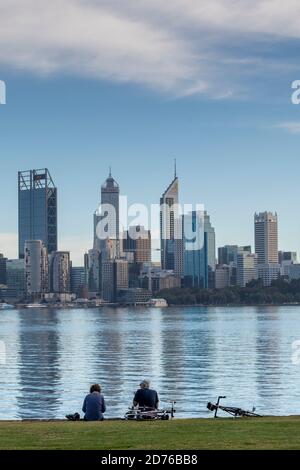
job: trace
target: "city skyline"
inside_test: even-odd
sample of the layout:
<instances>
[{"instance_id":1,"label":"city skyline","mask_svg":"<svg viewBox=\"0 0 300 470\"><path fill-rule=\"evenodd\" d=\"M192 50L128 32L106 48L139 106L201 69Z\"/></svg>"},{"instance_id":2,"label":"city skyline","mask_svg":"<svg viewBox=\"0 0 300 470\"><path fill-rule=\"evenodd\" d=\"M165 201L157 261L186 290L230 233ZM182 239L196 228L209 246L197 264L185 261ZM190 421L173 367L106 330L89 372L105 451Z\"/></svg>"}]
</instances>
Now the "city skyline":
<instances>
[{"instance_id":1,"label":"city skyline","mask_svg":"<svg viewBox=\"0 0 300 470\"><path fill-rule=\"evenodd\" d=\"M80 251L81 247L80 240L77 240L77 246L75 240L70 237L70 245L68 248L68 237L63 235L58 238L58 249L61 251L70 251L71 257L75 266L82 266L84 254L93 247L94 241L90 232L86 246L86 248L82 251ZM13 241L18 239L18 234L12 235L6 246L1 239L2 232L0 232L1 250L9 258L17 258L18 254L15 256L10 256L10 253L15 253L15 247L10 244L15 242ZM223 244L219 243L219 230L214 222L214 217L209 213L210 218L212 218L214 227L216 230L216 248L222 246L236 244L242 246L243 244L239 243L236 238L231 238ZM251 244L254 248L255 244L255 238L253 228L252 214L248 214L251 221L251 228L252 230L245 244ZM176 172L175 177L170 178L169 184L166 185L168 190L176 180L177 186L180 178ZM160 261L160 255L158 252L158 244L152 250L155 259L152 261ZM279 249L286 251L291 251L298 252L298 249L292 249L289 247L283 247L279 245ZM63 195L63 191L58 186L59 202ZM99 192L103 191L103 181L99 186ZM89 231L93 231L93 222L90 222ZM60 228L61 219L59 214L58 217L58 228ZM179 201L182 205L188 203L180 198ZM124 195L124 191L120 187L120 196ZM264 212L264 210L260 211L255 210L254 215L257 212ZM279 236L281 227L279 219ZM184 189L184 185L181 182L181 189ZM103 180L108 182L109 177ZM111 167L109 167L110 176L111 174ZM144 204L140 200L138 204ZM154 203L157 204L158 197ZM158 239L154 239L157 243L158 243ZM59 204L58 205L58 214L59 212ZM272 211L266 210L267 213ZM277 210L273 212L277 214ZM18 172L19 175L23 172ZM162 193L166 192L165 189ZM134 203L137 201L131 201ZM215 256L217 257L217 252Z\"/></svg>"}]
</instances>

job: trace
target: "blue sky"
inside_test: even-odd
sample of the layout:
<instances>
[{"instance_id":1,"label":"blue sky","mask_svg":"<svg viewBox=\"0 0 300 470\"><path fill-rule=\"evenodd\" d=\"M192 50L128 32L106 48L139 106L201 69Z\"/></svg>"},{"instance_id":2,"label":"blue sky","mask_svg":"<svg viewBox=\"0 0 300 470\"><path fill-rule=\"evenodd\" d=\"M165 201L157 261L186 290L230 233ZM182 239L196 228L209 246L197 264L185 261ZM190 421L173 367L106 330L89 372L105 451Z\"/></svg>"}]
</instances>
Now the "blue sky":
<instances>
[{"instance_id":1,"label":"blue sky","mask_svg":"<svg viewBox=\"0 0 300 470\"><path fill-rule=\"evenodd\" d=\"M0 80L5 80L7 87L7 104L0 107L0 161L1 183L0 251L11 257L17 255L17 170L48 167L59 189L59 221L60 249L71 249L74 264L80 264L83 252L92 246L92 217L100 198L100 187L108 172L109 165L124 194L134 203L156 204L173 175L173 159L177 158L181 203L204 203L215 225L218 246L228 243L253 244L253 212L267 210L278 211L281 249L300 250L300 221L298 215L298 203L300 199L299 174L300 107L291 103L291 83L298 78L300 27L290 18L277 0L253 2L264 14L264 20L250 6L246 15L241 2L232 2L232 8L223 8L226 2L214 0L204 9L205 3L192 0L167 2L161 6L159 2L105 1L55 1L39 11L34 0L14 1L1 0L0 6ZM67 18L57 13L65 5ZM300 9L292 0L289 7Z\"/></svg>"}]
</instances>

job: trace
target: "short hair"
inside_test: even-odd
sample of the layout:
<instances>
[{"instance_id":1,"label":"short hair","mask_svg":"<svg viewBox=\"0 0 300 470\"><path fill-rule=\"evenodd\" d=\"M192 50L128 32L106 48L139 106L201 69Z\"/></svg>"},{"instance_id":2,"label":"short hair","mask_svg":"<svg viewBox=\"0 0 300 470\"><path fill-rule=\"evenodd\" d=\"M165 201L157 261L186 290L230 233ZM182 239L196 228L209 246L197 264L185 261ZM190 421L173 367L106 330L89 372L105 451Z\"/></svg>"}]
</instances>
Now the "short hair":
<instances>
[{"instance_id":1,"label":"short hair","mask_svg":"<svg viewBox=\"0 0 300 470\"><path fill-rule=\"evenodd\" d=\"M140 385L141 388L146 389L150 388L150 382L147 380L143 380Z\"/></svg>"},{"instance_id":2,"label":"short hair","mask_svg":"<svg viewBox=\"0 0 300 470\"><path fill-rule=\"evenodd\" d=\"M98 384L93 384L90 388L90 393L97 392L101 393L101 386Z\"/></svg>"}]
</instances>

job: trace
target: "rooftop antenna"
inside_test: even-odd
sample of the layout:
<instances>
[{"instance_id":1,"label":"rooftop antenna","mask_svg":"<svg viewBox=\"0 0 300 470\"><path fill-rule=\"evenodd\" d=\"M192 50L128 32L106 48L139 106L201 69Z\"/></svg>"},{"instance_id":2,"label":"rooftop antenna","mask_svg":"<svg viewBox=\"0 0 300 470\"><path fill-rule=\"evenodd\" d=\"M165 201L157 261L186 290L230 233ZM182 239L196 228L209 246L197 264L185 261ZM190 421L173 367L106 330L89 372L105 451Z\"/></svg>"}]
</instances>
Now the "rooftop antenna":
<instances>
[{"instance_id":1,"label":"rooftop antenna","mask_svg":"<svg viewBox=\"0 0 300 470\"><path fill-rule=\"evenodd\" d=\"M174 160L174 177L176 180L177 176L177 162L175 158Z\"/></svg>"},{"instance_id":2,"label":"rooftop antenna","mask_svg":"<svg viewBox=\"0 0 300 470\"><path fill-rule=\"evenodd\" d=\"M112 177L111 166L109 166L109 178L111 178Z\"/></svg>"}]
</instances>

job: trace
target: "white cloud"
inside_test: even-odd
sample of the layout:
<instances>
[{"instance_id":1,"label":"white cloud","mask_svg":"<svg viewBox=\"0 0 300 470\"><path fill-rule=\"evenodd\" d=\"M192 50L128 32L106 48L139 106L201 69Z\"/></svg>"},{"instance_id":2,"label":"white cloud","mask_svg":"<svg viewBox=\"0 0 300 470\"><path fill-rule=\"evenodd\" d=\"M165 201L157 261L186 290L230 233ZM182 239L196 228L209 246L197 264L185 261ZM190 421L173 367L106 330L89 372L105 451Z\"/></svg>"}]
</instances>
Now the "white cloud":
<instances>
[{"instance_id":1,"label":"white cloud","mask_svg":"<svg viewBox=\"0 0 300 470\"><path fill-rule=\"evenodd\" d=\"M235 96L243 80L243 75L252 74L260 59L257 44L259 40L267 44L275 38L279 41L283 38L300 38L300 3L296 0L209 0L129 0L0 0L0 64L41 74L71 73L121 82L128 81L175 95L187 95L207 93L214 97L214 90L222 77L222 89L218 97ZM268 67L268 61L264 60L263 68L259 65L259 74ZM254 52L244 45L254 44Z\"/></svg>"},{"instance_id":2,"label":"white cloud","mask_svg":"<svg viewBox=\"0 0 300 470\"><path fill-rule=\"evenodd\" d=\"M287 121L289 122L284 122L280 123L273 127L277 128L282 129L292 134L300 134L300 121Z\"/></svg>"},{"instance_id":3,"label":"white cloud","mask_svg":"<svg viewBox=\"0 0 300 470\"><path fill-rule=\"evenodd\" d=\"M18 257L18 237L17 233L0 233L0 253L1 253L6 257L12 259L14 259Z\"/></svg>"}]
</instances>

